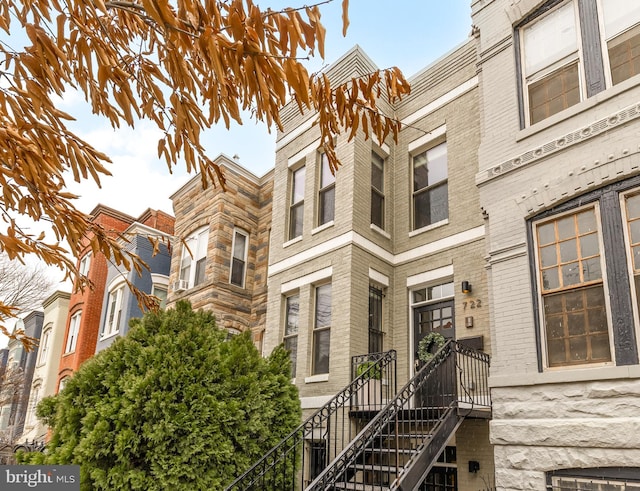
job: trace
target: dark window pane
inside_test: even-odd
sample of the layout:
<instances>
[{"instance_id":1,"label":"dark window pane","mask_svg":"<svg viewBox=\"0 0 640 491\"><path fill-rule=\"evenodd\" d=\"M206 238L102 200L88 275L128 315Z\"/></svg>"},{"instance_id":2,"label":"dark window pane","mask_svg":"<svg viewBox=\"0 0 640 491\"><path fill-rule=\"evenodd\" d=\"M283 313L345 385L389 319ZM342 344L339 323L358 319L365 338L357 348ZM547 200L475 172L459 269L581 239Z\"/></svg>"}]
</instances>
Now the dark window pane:
<instances>
[{"instance_id":1,"label":"dark window pane","mask_svg":"<svg viewBox=\"0 0 640 491\"><path fill-rule=\"evenodd\" d=\"M538 235L538 240L540 245L552 244L556 241L555 230L555 226L554 222L541 225L537 227Z\"/></svg>"},{"instance_id":2,"label":"dark window pane","mask_svg":"<svg viewBox=\"0 0 640 491\"><path fill-rule=\"evenodd\" d=\"M318 374L329 373L329 361L330 339L330 329L325 329L323 330L314 332L314 349L313 370L313 374Z\"/></svg>"},{"instance_id":3,"label":"dark window pane","mask_svg":"<svg viewBox=\"0 0 640 491\"><path fill-rule=\"evenodd\" d=\"M242 260L234 258L232 264L231 283L238 286L243 286L244 280L245 264Z\"/></svg>"},{"instance_id":4,"label":"dark window pane","mask_svg":"<svg viewBox=\"0 0 640 491\"><path fill-rule=\"evenodd\" d=\"M446 219L448 218L448 187L446 181L445 183L429 189L414 196L414 229L418 229Z\"/></svg>"},{"instance_id":5,"label":"dark window pane","mask_svg":"<svg viewBox=\"0 0 640 491\"><path fill-rule=\"evenodd\" d=\"M301 203L291 207L290 228L289 239L292 239L302 235L303 229L303 223L304 205L305 204Z\"/></svg>"},{"instance_id":6,"label":"dark window pane","mask_svg":"<svg viewBox=\"0 0 640 491\"><path fill-rule=\"evenodd\" d=\"M640 73L640 33L640 25L624 33L610 41L608 45L610 66L612 78L612 82L614 85Z\"/></svg>"},{"instance_id":7,"label":"dark window pane","mask_svg":"<svg viewBox=\"0 0 640 491\"><path fill-rule=\"evenodd\" d=\"M194 282L194 286L195 286L203 282L205 278L205 274L206 258L200 258L196 263L196 268Z\"/></svg>"},{"instance_id":8,"label":"dark window pane","mask_svg":"<svg viewBox=\"0 0 640 491\"><path fill-rule=\"evenodd\" d=\"M299 325L299 296L295 295L287 298L286 307L286 315L285 336L297 334Z\"/></svg>"},{"instance_id":9,"label":"dark window pane","mask_svg":"<svg viewBox=\"0 0 640 491\"><path fill-rule=\"evenodd\" d=\"M382 229L384 229L384 197L376 191L377 190L372 189L371 196L371 223L377 226Z\"/></svg>"},{"instance_id":10,"label":"dark window pane","mask_svg":"<svg viewBox=\"0 0 640 491\"><path fill-rule=\"evenodd\" d=\"M335 208L335 188L333 186L325 190L320 193L319 225L327 223L334 220Z\"/></svg>"},{"instance_id":11,"label":"dark window pane","mask_svg":"<svg viewBox=\"0 0 640 491\"><path fill-rule=\"evenodd\" d=\"M376 189L383 194L384 191L384 160L376 154L372 153L371 183L372 187Z\"/></svg>"},{"instance_id":12,"label":"dark window pane","mask_svg":"<svg viewBox=\"0 0 640 491\"><path fill-rule=\"evenodd\" d=\"M284 343L284 347L289 351L290 355L291 364L292 372L291 370L292 377L296 377L297 361L297 340L298 340L297 336L293 336L288 338L285 338Z\"/></svg>"},{"instance_id":13,"label":"dark window pane","mask_svg":"<svg viewBox=\"0 0 640 491\"><path fill-rule=\"evenodd\" d=\"M547 246L545 247L541 247L540 252L540 258L542 267L544 268L558 264L556 247L554 243L554 245Z\"/></svg>"},{"instance_id":14,"label":"dark window pane","mask_svg":"<svg viewBox=\"0 0 640 491\"><path fill-rule=\"evenodd\" d=\"M560 254L561 262L564 263L577 260L578 258L577 243L576 239L571 239L560 243Z\"/></svg>"},{"instance_id":15,"label":"dark window pane","mask_svg":"<svg viewBox=\"0 0 640 491\"><path fill-rule=\"evenodd\" d=\"M529 85L530 124L534 124L573 105L577 104L580 100L578 66L577 62L562 68Z\"/></svg>"},{"instance_id":16,"label":"dark window pane","mask_svg":"<svg viewBox=\"0 0 640 491\"><path fill-rule=\"evenodd\" d=\"M590 234L580 238L580 248L581 256L584 258L591 256L599 255L599 247L597 234Z\"/></svg>"},{"instance_id":17,"label":"dark window pane","mask_svg":"<svg viewBox=\"0 0 640 491\"><path fill-rule=\"evenodd\" d=\"M326 327L331 325L331 300L332 296L331 291L331 285L327 284L316 288L316 327Z\"/></svg>"}]
</instances>

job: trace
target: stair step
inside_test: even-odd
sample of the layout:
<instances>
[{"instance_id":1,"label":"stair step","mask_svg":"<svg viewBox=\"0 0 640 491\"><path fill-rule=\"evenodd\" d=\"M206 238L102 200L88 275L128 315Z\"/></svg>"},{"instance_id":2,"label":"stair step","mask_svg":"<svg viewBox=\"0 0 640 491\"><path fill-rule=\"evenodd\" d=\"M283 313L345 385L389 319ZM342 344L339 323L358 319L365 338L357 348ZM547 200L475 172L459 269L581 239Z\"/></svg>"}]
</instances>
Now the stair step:
<instances>
[{"instance_id":1,"label":"stair step","mask_svg":"<svg viewBox=\"0 0 640 491\"><path fill-rule=\"evenodd\" d=\"M387 491L391 488L387 486L377 485L363 484L361 483L340 482L333 484L333 489L337 489L355 490L362 491Z\"/></svg>"},{"instance_id":2,"label":"stair step","mask_svg":"<svg viewBox=\"0 0 640 491\"><path fill-rule=\"evenodd\" d=\"M370 472L382 472L392 474L397 474L398 470L399 470L397 466L388 465L384 464L356 464L351 464L350 468L361 471Z\"/></svg>"}]
</instances>

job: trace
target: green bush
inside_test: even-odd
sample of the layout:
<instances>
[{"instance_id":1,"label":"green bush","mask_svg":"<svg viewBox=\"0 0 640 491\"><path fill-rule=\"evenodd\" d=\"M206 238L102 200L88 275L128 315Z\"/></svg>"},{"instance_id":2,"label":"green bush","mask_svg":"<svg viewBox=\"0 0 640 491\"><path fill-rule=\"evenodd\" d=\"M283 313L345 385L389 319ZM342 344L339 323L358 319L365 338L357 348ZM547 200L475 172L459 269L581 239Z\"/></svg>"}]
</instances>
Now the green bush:
<instances>
[{"instance_id":1,"label":"green bush","mask_svg":"<svg viewBox=\"0 0 640 491\"><path fill-rule=\"evenodd\" d=\"M370 361L366 361L357 366L356 375L359 376L366 372L370 367L374 367L366 373L365 378L370 379L380 380L382 377L382 372L380 366L376 362Z\"/></svg>"},{"instance_id":2,"label":"green bush","mask_svg":"<svg viewBox=\"0 0 640 491\"><path fill-rule=\"evenodd\" d=\"M297 390L290 382L290 363L288 353L280 346L266 359L261 357L247 333L227 339L227 332L217 328L212 313L193 311L187 302L179 302L175 309L146 314L143 319L132 320L129 334L86 362L58 395L42 402L37 411L52 426L52 437L44 454L25 454L20 459L25 463L60 464L80 464L82 490L221 490L299 424L301 412Z\"/></svg>"}]
</instances>

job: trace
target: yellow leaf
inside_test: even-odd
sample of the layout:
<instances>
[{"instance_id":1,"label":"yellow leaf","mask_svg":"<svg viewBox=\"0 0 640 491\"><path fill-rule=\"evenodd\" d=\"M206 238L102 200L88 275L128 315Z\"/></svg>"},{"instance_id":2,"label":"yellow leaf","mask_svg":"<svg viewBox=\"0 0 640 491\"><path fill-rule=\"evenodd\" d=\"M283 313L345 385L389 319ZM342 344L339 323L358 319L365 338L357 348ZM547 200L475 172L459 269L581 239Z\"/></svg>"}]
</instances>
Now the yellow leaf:
<instances>
[{"instance_id":1,"label":"yellow leaf","mask_svg":"<svg viewBox=\"0 0 640 491\"><path fill-rule=\"evenodd\" d=\"M346 36L347 30L350 23L349 21L348 12L349 4L349 0L342 0L342 11L343 29L342 31L343 37Z\"/></svg>"}]
</instances>

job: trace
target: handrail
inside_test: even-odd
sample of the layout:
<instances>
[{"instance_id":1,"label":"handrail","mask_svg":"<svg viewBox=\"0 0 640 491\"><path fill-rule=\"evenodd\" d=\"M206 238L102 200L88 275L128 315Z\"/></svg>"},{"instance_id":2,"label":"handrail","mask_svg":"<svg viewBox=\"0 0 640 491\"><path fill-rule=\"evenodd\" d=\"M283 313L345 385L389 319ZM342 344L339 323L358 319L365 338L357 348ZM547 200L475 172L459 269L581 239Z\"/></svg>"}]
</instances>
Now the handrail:
<instances>
[{"instance_id":1,"label":"handrail","mask_svg":"<svg viewBox=\"0 0 640 491\"><path fill-rule=\"evenodd\" d=\"M390 397L395 394L395 365L397 354L395 350L367 355L373 364L294 430L251 467L228 486L224 491L272 490L303 489L352 439L349 411L357 393L367 385L369 379L380 373L393 384L389 389ZM302 446L305 441L324 441L324 451L320 450L315 456L307 456ZM306 466L305 460L312 465Z\"/></svg>"},{"instance_id":2,"label":"handrail","mask_svg":"<svg viewBox=\"0 0 640 491\"><path fill-rule=\"evenodd\" d=\"M378 412L358 435L308 487L306 491L334 489L338 483L348 482L356 476L376 476L371 484L377 489L392 489L403 476L403 472L411 466L412 459L422 451L447 414L459 407L466 407L470 410L490 407L489 391L487 382L489 358L486 354L468 348L450 339L435 355L398 393L382 410ZM371 450L385 452L384 465L380 465L382 461L373 461L369 458ZM408 433L410 448L398 445L399 433ZM395 447L385 447L388 437L393 432ZM408 460L399 454L410 452ZM457 396L459 392L463 393L462 397Z\"/></svg>"}]
</instances>

